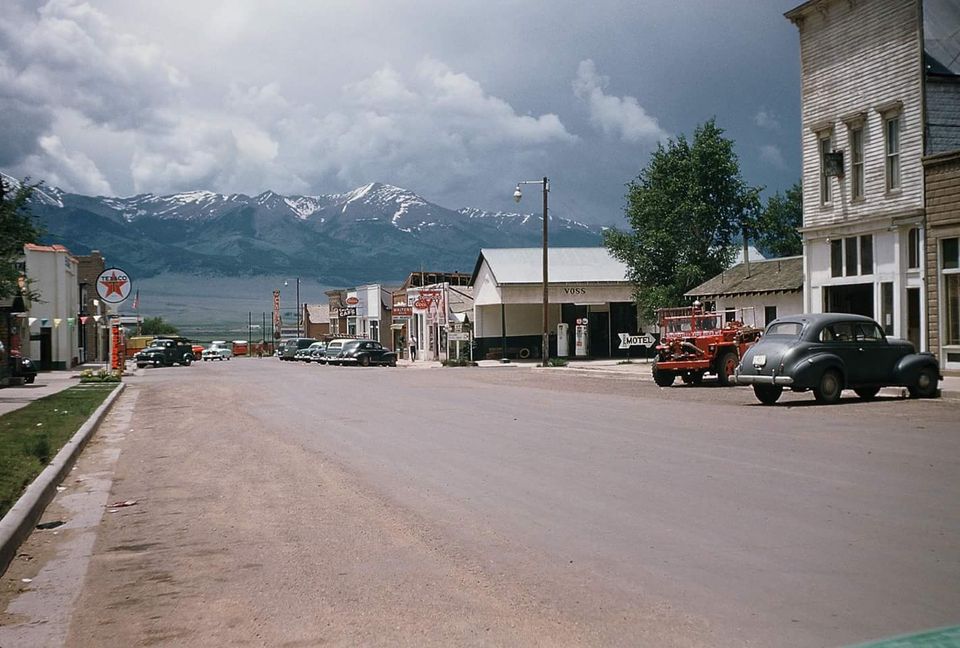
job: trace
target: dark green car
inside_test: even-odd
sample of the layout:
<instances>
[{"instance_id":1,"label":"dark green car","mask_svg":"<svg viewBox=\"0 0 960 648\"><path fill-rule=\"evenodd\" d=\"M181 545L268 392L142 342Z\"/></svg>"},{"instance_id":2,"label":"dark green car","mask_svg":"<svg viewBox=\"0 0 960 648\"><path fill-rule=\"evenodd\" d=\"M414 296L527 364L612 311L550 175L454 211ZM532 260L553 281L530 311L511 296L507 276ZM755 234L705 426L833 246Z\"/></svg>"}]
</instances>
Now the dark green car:
<instances>
[{"instance_id":1,"label":"dark green car","mask_svg":"<svg viewBox=\"0 0 960 648\"><path fill-rule=\"evenodd\" d=\"M796 392L812 391L818 402L829 404L839 402L843 389L851 389L863 400L873 399L881 388L891 386L906 387L913 398L932 398L938 395L938 381L942 379L936 357L929 353L917 353L910 342L886 336L879 324L871 318L852 314L827 313L787 316L776 320L769 325L760 341L747 350L734 374L734 383L752 386L760 403L770 405L776 402L786 387Z\"/></svg>"}]
</instances>

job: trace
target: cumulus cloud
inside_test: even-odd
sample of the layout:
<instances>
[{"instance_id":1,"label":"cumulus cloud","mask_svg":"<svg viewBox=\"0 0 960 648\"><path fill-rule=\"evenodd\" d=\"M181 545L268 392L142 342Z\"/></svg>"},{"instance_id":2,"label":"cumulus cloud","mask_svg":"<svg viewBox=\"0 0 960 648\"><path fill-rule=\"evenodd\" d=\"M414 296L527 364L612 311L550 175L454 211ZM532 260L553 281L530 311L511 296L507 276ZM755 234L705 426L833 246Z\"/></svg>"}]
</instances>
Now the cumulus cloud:
<instances>
[{"instance_id":1,"label":"cumulus cloud","mask_svg":"<svg viewBox=\"0 0 960 648\"><path fill-rule=\"evenodd\" d=\"M0 163L71 190L89 192L109 192L111 186L91 155L73 150L66 133L54 131L63 121L82 121L91 129L101 128L113 131L163 129L162 109L187 83L185 76L164 61L158 48L115 29L106 16L87 3L74 0L52 0L41 5L30 2L14 3L4 10L4 20L0 25L0 107L4 108L5 123L0 129L6 149L0 156Z\"/></svg>"},{"instance_id":2,"label":"cumulus cloud","mask_svg":"<svg viewBox=\"0 0 960 648\"><path fill-rule=\"evenodd\" d=\"M760 145L760 159L764 162L773 166L779 169L786 169L786 164L781 151L777 145Z\"/></svg>"},{"instance_id":3,"label":"cumulus cloud","mask_svg":"<svg viewBox=\"0 0 960 648\"><path fill-rule=\"evenodd\" d=\"M610 79L599 74L593 61L588 59L580 62L576 78L572 83L575 95L587 104L591 123L608 135L618 136L624 141L632 143L654 142L664 139L669 135L660 127L656 118L648 114L635 97L629 96L620 97L604 93Z\"/></svg>"},{"instance_id":4,"label":"cumulus cloud","mask_svg":"<svg viewBox=\"0 0 960 648\"><path fill-rule=\"evenodd\" d=\"M754 117L754 123L759 127L768 130L776 131L780 129L780 124L776 114L764 107L762 105Z\"/></svg>"}]
</instances>

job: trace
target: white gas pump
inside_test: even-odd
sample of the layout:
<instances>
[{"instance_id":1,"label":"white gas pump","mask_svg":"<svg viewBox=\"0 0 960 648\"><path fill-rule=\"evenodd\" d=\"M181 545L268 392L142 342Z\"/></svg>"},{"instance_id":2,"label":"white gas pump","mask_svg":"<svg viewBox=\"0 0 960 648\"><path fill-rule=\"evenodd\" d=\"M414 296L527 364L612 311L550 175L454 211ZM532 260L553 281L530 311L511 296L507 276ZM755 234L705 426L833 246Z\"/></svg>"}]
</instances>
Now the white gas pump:
<instances>
[{"instance_id":1,"label":"white gas pump","mask_svg":"<svg viewBox=\"0 0 960 648\"><path fill-rule=\"evenodd\" d=\"M582 356L588 356L588 318L579 318L576 320L575 333L575 355L579 357Z\"/></svg>"},{"instance_id":2,"label":"white gas pump","mask_svg":"<svg viewBox=\"0 0 960 648\"><path fill-rule=\"evenodd\" d=\"M569 357L569 324L562 322L557 324L557 353L558 357Z\"/></svg>"}]
</instances>

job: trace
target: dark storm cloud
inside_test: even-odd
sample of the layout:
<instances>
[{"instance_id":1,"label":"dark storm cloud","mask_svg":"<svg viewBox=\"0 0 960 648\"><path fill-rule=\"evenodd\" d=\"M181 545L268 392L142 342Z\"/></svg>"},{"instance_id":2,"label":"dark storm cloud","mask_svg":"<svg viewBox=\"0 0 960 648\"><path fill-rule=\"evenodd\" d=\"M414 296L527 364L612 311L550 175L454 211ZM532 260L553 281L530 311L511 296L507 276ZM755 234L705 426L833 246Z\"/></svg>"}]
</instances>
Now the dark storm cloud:
<instances>
[{"instance_id":1,"label":"dark storm cloud","mask_svg":"<svg viewBox=\"0 0 960 648\"><path fill-rule=\"evenodd\" d=\"M781 14L793 4L748 1L645 4L630 1L453 3L430 0L404 5L376 1L307 3L281 0L268 4L247 0L224 3L53 0L45 3L15 1L0 28L0 104L12 114L0 163L7 172L55 180L76 191L157 192L203 189L219 191L320 193L347 189L376 180L405 186L449 207L511 208L512 186L518 179L551 175L556 207L583 221L619 222L624 184L636 176L657 144L714 116L736 141L748 182L781 188L799 176L796 33Z\"/></svg>"}]
</instances>

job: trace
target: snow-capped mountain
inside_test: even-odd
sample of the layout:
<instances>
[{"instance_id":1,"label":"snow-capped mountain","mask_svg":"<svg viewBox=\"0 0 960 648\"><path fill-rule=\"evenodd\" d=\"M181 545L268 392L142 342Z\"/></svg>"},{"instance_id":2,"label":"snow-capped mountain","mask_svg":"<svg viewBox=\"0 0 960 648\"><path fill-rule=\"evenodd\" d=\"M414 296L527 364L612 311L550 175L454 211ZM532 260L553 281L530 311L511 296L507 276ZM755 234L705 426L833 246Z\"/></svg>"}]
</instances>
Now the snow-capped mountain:
<instances>
[{"instance_id":1,"label":"snow-capped mountain","mask_svg":"<svg viewBox=\"0 0 960 648\"><path fill-rule=\"evenodd\" d=\"M42 220L50 242L60 242L79 255L98 248L111 262L143 277L173 271L205 275L236 276L296 272L342 284L399 279L421 266L450 271L470 271L481 247L512 247L539 246L543 219L538 215L496 212L473 209L452 210L427 201L410 190L375 182L345 193L311 196L286 196L269 191L253 196L196 191L168 195L144 194L127 197L90 197L43 187L36 195L33 210ZM553 246L599 246L600 230L573 221L550 218L550 241Z\"/></svg>"}]
</instances>

